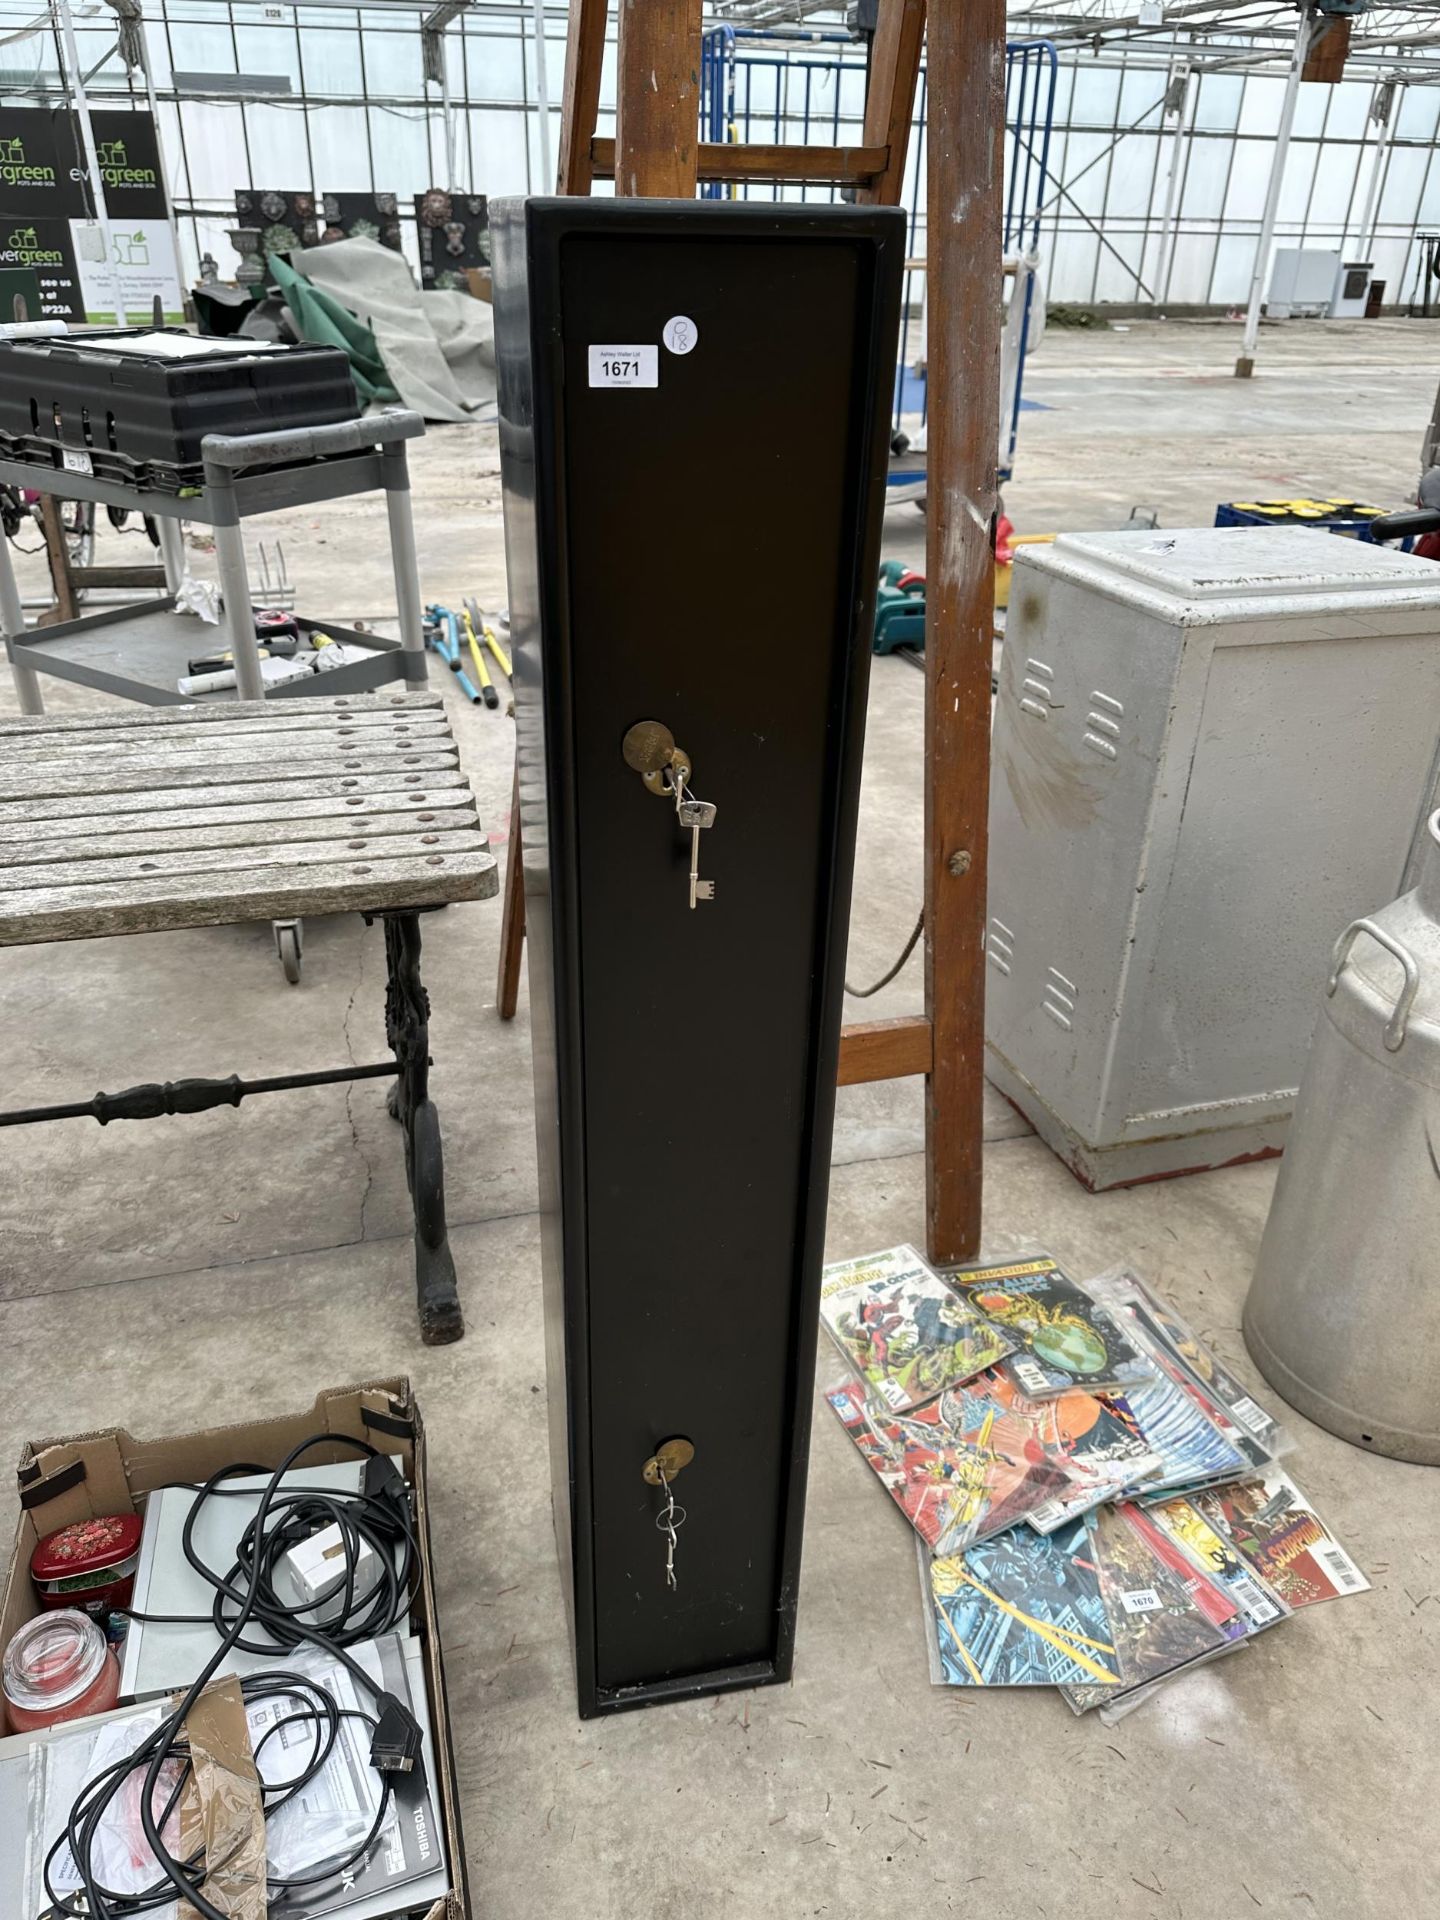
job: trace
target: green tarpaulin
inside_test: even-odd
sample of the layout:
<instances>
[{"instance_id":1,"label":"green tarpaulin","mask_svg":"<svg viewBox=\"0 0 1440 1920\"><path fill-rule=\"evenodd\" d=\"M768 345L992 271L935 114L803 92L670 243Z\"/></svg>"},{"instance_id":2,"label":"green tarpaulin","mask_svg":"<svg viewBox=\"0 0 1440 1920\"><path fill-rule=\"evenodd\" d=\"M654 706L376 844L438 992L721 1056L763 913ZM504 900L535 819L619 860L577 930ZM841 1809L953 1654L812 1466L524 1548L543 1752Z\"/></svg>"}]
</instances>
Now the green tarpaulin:
<instances>
[{"instance_id":1,"label":"green tarpaulin","mask_svg":"<svg viewBox=\"0 0 1440 1920\"><path fill-rule=\"evenodd\" d=\"M389 379L373 331L339 301L295 272L280 256L268 255L269 272L289 307L301 337L310 342L340 347L347 353L358 396L364 404L394 404L401 398Z\"/></svg>"}]
</instances>

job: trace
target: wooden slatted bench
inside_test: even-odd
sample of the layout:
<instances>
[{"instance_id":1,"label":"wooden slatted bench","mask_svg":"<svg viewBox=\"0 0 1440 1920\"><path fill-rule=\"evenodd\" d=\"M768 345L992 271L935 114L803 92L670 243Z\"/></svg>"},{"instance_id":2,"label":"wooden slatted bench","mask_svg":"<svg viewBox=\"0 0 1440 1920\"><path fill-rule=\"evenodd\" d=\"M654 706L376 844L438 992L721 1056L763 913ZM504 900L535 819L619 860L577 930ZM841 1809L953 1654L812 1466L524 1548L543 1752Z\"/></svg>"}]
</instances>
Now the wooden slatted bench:
<instances>
[{"instance_id":1,"label":"wooden slatted bench","mask_svg":"<svg viewBox=\"0 0 1440 1920\"><path fill-rule=\"evenodd\" d=\"M420 913L497 892L497 870L438 694L423 693L171 706L65 717L0 718L0 947L271 919L284 953L290 928L297 979L302 916L352 911L383 922L387 961L386 1029L393 1061L296 1075L152 1083L74 1104L0 1112L0 1127L88 1115L101 1122L205 1111L257 1093L372 1078L390 1078L389 1111L402 1124L414 1223L421 1334L430 1343L459 1338L463 1325L445 1223L440 1133L428 1086L428 998L420 978Z\"/></svg>"}]
</instances>

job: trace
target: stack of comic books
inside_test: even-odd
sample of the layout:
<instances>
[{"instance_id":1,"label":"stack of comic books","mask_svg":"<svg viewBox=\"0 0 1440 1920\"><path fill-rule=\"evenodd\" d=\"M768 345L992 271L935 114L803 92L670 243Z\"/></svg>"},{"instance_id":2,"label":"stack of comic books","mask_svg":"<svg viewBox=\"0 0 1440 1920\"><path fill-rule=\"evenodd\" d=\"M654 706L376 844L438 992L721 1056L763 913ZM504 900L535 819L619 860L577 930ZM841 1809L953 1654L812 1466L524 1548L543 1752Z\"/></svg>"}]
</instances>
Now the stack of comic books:
<instances>
[{"instance_id":1,"label":"stack of comic books","mask_svg":"<svg viewBox=\"0 0 1440 1920\"><path fill-rule=\"evenodd\" d=\"M939 1275L908 1245L826 1270L822 1301L824 1324L852 1370L825 1397L915 1532L933 1681L952 1687L1056 1686L1077 1714L1096 1708L1107 1723L1123 1716L1173 1677L1232 1651L1309 1605L1366 1591L1370 1583L1278 1462L1289 1436L1164 1300L1128 1267L1080 1284L1043 1253Z\"/></svg>"},{"instance_id":2,"label":"stack of comic books","mask_svg":"<svg viewBox=\"0 0 1440 1920\"><path fill-rule=\"evenodd\" d=\"M1029 1345L1002 1366L1026 1392L1037 1391L1034 1407L1089 1409L1092 1423L1078 1460L1072 1460L1072 1486L1036 1506L1026 1518L1037 1531L1049 1533L1101 1504L1135 1494L1150 1497L1243 1474L1258 1458L1245 1450L1229 1415L1209 1398L1166 1345L1166 1338L1131 1310L1141 1284L1130 1272L1114 1275L1110 1292L1075 1282L1047 1255L1001 1265L962 1269L955 1278L969 1300L984 1311L1002 1314L1007 1330Z\"/></svg>"},{"instance_id":3,"label":"stack of comic books","mask_svg":"<svg viewBox=\"0 0 1440 1920\"><path fill-rule=\"evenodd\" d=\"M826 1398L868 1464L932 1553L950 1554L1015 1525L1043 1504L1075 1499L1082 1507L1156 1471L1161 1461L1131 1425L1091 1395L1069 1387L1034 1402L1018 1389L1005 1363L1021 1352L1014 1337L988 1323L970 1301L927 1266L913 1248L903 1246L827 1269L822 1284L821 1319L851 1371L827 1390Z\"/></svg>"},{"instance_id":4,"label":"stack of comic books","mask_svg":"<svg viewBox=\"0 0 1440 1920\"><path fill-rule=\"evenodd\" d=\"M969 1686L1058 1685L1075 1713L1098 1707L1108 1723L1151 1696L1160 1682L1233 1650L1305 1605L1366 1591L1370 1583L1287 1474L1275 1469L1219 1490L1148 1507L1135 1501L1102 1506L1048 1536L1017 1527L959 1555L923 1559L921 1578L933 1679L937 1684Z\"/></svg>"}]
</instances>

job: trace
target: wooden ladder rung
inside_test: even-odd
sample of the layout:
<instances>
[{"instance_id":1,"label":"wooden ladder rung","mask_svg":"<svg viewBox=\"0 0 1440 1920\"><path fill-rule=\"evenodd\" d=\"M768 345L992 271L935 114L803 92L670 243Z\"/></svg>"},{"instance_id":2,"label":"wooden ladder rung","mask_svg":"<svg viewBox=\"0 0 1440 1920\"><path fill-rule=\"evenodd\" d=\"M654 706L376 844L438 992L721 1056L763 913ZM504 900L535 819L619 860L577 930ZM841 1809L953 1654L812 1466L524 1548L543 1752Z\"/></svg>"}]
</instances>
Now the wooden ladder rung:
<instances>
[{"instance_id":1,"label":"wooden ladder rung","mask_svg":"<svg viewBox=\"0 0 1440 1920\"><path fill-rule=\"evenodd\" d=\"M920 1075L929 1075L933 1067L933 1035L930 1020L922 1015L848 1024L842 1028L837 1080L841 1086Z\"/></svg>"},{"instance_id":2,"label":"wooden ladder rung","mask_svg":"<svg viewBox=\"0 0 1440 1920\"><path fill-rule=\"evenodd\" d=\"M868 186L885 172L889 159L889 146L822 146L701 143L696 147L698 180L745 183L774 181L859 186ZM591 166L595 177L614 178L616 142L611 138L594 138L591 142Z\"/></svg>"}]
</instances>

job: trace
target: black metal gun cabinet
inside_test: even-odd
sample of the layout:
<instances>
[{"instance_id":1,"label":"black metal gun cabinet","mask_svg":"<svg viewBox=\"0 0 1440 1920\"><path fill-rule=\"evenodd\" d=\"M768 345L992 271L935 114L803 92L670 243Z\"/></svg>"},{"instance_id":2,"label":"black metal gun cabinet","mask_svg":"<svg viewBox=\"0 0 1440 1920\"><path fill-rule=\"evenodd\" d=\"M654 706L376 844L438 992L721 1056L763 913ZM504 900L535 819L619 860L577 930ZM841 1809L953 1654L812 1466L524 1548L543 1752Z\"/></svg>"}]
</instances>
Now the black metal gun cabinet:
<instances>
[{"instance_id":1,"label":"black metal gun cabinet","mask_svg":"<svg viewBox=\"0 0 1440 1920\"><path fill-rule=\"evenodd\" d=\"M905 234L899 210L733 202L537 199L492 205L497 355L541 1175L555 1513L570 1600L581 1715L787 1679L791 1672L847 923Z\"/></svg>"}]
</instances>

